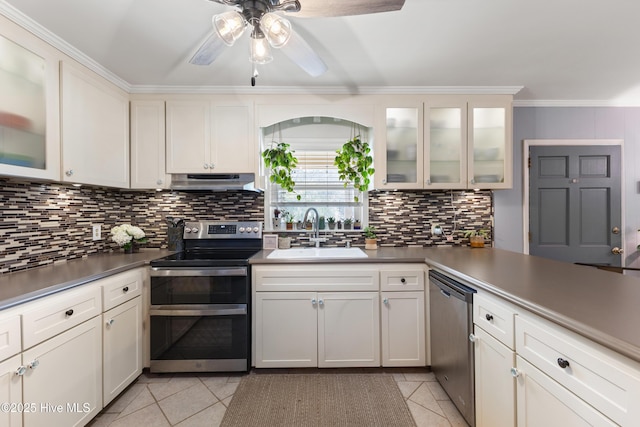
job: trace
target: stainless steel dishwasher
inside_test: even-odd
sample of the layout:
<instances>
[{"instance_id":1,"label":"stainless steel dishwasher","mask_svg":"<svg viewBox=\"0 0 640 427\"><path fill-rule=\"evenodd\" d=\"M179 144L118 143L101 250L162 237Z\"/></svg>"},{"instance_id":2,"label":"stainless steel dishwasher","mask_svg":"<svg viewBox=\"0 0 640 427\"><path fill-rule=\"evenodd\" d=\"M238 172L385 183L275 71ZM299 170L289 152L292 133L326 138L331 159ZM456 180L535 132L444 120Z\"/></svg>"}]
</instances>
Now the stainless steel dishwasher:
<instances>
[{"instance_id":1,"label":"stainless steel dishwasher","mask_svg":"<svg viewBox=\"0 0 640 427\"><path fill-rule=\"evenodd\" d=\"M473 320L472 315L472 298L474 290L439 272L430 270L429 275L430 316L431 340L431 366L436 378L470 426L475 426L474 382L474 346L469 340L469 335L472 331Z\"/></svg>"}]
</instances>

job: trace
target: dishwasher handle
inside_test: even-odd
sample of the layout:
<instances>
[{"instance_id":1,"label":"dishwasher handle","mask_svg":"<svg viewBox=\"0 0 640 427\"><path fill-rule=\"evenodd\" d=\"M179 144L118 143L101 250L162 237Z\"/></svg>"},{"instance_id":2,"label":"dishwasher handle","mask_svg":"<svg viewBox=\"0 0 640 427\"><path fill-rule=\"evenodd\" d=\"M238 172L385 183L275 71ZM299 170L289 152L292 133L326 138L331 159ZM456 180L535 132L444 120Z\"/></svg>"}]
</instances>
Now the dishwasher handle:
<instances>
[{"instance_id":1,"label":"dishwasher handle","mask_svg":"<svg viewBox=\"0 0 640 427\"><path fill-rule=\"evenodd\" d=\"M443 274L436 271L430 270L429 273L429 279L430 283L439 288L441 294L448 298L452 296L456 298L470 303L473 297L471 296L477 291Z\"/></svg>"}]
</instances>

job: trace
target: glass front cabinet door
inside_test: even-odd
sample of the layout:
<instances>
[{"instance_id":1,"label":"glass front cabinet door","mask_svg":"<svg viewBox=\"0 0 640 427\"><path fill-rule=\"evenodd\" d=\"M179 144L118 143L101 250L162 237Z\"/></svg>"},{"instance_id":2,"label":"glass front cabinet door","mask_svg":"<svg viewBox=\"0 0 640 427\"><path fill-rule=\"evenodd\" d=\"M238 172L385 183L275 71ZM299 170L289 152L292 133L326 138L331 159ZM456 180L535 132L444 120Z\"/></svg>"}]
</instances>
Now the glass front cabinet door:
<instances>
[{"instance_id":1,"label":"glass front cabinet door","mask_svg":"<svg viewBox=\"0 0 640 427\"><path fill-rule=\"evenodd\" d=\"M468 140L468 188L474 188L493 189L512 188L512 145L511 131L512 116L511 99L507 101L473 101L468 103L468 119L469 123Z\"/></svg>"},{"instance_id":2,"label":"glass front cabinet door","mask_svg":"<svg viewBox=\"0 0 640 427\"><path fill-rule=\"evenodd\" d=\"M425 103L425 121L424 178L424 189L454 189L467 188L467 105L466 100L433 100Z\"/></svg>"},{"instance_id":3,"label":"glass front cabinet door","mask_svg":"<svg viewBox=\"0 0 640 427\"><path fill-rule=\"evenodd\" d=\"M409 189L422 188L423 174L423 111L421 102L414 105L383 107L379 113L383 114L381 122L382 131L375 140L383 142L376 149L375 157L377 160L375 164L376 172L374 176L376 188L385 189Z\"/></svg>"}]
</instances>

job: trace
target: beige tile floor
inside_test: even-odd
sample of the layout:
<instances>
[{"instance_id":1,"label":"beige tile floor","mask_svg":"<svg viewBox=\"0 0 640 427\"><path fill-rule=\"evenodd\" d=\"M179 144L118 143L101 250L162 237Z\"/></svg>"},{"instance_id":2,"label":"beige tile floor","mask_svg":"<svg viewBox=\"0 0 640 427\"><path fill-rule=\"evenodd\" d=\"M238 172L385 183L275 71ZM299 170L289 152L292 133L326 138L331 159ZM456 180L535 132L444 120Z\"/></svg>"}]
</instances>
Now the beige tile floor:
<instances>
[{"instance_id":1,"label":"beige tile floor","mask_svg":"<svg viewBox=\"0 0 640 427\"><path fill-rule=\"evenodd\" d=\"M243 374L152 374L144 372L136 381L97 416L89 425L93 427L163 427L168 426L191 427L211 427L219 425L238 385ZM441 387L428 369L413 368L397 369L359 370L254 370L249 375L264 373L287 373L374 372L392 374L404 397L418 427L426 426L431 427L469 427Z\"/></svg>"}]
</instances>

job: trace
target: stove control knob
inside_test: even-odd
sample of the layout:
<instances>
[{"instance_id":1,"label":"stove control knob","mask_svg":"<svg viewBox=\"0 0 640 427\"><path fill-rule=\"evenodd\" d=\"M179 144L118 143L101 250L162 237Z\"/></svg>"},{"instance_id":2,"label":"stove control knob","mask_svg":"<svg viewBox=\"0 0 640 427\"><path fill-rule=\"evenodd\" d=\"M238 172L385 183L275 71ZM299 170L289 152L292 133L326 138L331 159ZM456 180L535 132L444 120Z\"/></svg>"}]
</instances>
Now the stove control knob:
<instances>
[{"instance_id":1,"label":"stove control knob","mask_svg":"<svg viewBox=\"0 0 640 427\"><path fill-rule=\"evenodd\" d=\"M191 229L192 233L198 233L199 231L200 230L196 227L194 227Z\"/></svg>"},{"instance_id":2,"label":"stove control knob","mask_svg":"<svg viewBox=\"0 0 640 427\"><path fill-rule=\"evenodd\" d=\"M253 230L254 233L258 233L259 231L259 227L254 227Z\"/></svg>"},{"instance_id":3,"label":"stove control knob","mask_svg":"<svg viewBox=\"0 0 640 427\"><path fill-rule=\"evenodd\" d=\"M186 227L185 229L185 233L191 233L191 229L190 227Z\"/></svg>"},{"instance_id":4,"label":"stove control knob","mask_svg":"<svg viewBox=\"0 0 640 427\"><path fill-rule=\"evenodd\" d=\"M245 228L243 227L241 227L237 230L241 233L244 233L245 232ZM246 230L249 231L251 230Z\"/></svg>"}]
</instances>

